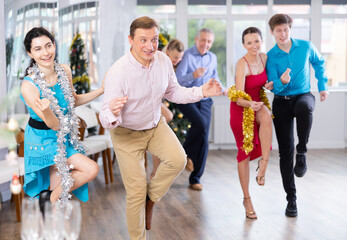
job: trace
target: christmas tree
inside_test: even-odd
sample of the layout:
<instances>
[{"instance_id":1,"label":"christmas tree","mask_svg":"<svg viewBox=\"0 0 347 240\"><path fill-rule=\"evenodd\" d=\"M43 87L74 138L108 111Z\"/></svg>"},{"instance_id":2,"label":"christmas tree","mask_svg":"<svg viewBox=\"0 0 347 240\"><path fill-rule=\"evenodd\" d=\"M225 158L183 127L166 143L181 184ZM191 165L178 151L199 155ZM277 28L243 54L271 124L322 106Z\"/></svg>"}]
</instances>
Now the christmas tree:
<instances>
[{"instance_id":1,"label":"christmas tree","mask_svg":"<svg viewBox=\"0 0 347 240\"><path fill-rule=\"evenodd\" d=\"M90 91L90 80L88 76L87 75L87 61L84 55L85 55L85 46L81 36L78 31L77 32L74 38L70 47L70 67L72 71L72 77L73 85L75 89L77 94L79 94L86 93Z\"/></svg>"},{"instance_id":2,"label":"christmas tree","mask_svg":"<svg viewBox=\"0 0 347 240\"><path fill-rule=\"evenodd\" d=\"M173 114L173 118L171 122L169 124L170 128L174 131L177 137L181 143L182 144L185 142L186 136L191 125L190 121L186 118L184 116L180 111L175 103L167 102L165 102L166 107L168 107Z\"/></svg>"},{"instance_id":3,"label":"christmas tree","mask_svg":"<svg viewBox=\"0 0 347 240\"><path fill-rule=\"evenodd\" d=\"M182 144L183 144L186 138L186 136L191 125L190 121L184 117L184 116L178 108L176 104L174 103L168 102L164 102L165 106L168 107L173 114L173 118L169 125L174 132L181 143ZM168 43L170 39L170 36L166 30L162 28L160 28L161 33L159 35L159 41L158 50L162 51L162 50Z\"/></svg>"}]
</instances>

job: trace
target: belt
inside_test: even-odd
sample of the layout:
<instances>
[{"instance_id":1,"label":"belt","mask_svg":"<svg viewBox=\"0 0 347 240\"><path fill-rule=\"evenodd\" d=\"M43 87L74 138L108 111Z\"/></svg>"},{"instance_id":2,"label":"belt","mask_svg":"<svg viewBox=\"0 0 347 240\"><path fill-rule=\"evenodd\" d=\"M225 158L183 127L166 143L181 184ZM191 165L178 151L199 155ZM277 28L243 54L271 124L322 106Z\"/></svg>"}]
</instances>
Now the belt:
<instances>
[{"instance_id":1,"label":"belt","mask_svg":"<svg viewBox=\"0 0 347 240\"><path fill-rule=\"evenodd\" d=\"M303 95L311 93L309 92L307 93L300 94L294 95L284 95L286 96L278 95L274 95L274 99L282 99L289 100Z\"/></svg>"},{"instance_id":2,"label":"belt","mask_svg":"<svg viewBox=\"0 0 347 240\"><path fill-rule=\"evenodd\" d=\"M52 129L48 127L45 123L46 122L40 121L34 120L34 119L30 117L29 121L28 122L29 126L31 126L33 128L43 130L49 130Z\"/></svg>"}]
</instances>

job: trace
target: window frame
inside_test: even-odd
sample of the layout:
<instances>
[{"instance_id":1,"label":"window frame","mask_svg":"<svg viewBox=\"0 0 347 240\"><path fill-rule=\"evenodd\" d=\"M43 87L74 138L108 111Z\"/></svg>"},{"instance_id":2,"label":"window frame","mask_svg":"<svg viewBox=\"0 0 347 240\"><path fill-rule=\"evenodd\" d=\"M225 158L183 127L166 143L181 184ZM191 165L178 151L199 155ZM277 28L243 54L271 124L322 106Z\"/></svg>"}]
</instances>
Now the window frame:
<instances>
[{"instance_id":1,"label":"window frame","mask_svg":"<svg viewBox=\"0 0 347 240\"><path fill-rule=\"evenodd\" d=\"M188 14L188 0L176 0L176 12L171 14L151 14L150 17L157 19L169 19L176 20L176 24L179 28L176 27L176 37L182 41L186 48L188 47L188 21L192 19L225 19L227 27L226 32L226 67L227 65L226 74L226 87L229 87L234 84L234 70L237 59L233 59L232 49L234 44L233 40L234 24L235 21L240 21L244 20L253 21L265 21L268 30L262 34L266 35L265 50L269 51L273 46L272 36L268 24L269 20L274 13L273 8L274 4L274 0L267 0L267 13L263 14L238 14L232 13L232 0L227 0L226 3L227 10L226 14ZM296 17L310 20L310 40L316 47L321 52L321 31L322 19L347 19L347 14L331 14L323 13L323 0L311 0L310 11L309 13L301 14L289 14L294 20L294 25ZM313 91L317 90L317 81L314 76L314 71L311 71L311 86ZM329 87L329 89L342 89L347 87L339 86L337 87Z\"/></svg>"}]
</instances>

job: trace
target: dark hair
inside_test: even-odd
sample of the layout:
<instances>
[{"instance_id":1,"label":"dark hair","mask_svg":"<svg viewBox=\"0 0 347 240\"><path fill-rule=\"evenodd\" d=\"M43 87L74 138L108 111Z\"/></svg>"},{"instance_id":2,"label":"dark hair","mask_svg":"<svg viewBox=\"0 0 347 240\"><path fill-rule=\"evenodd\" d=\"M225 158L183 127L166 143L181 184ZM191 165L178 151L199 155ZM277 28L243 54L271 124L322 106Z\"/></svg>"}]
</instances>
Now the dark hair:
<instances>
[{"instance_id":1,"label":"dark hair","mask_svg":"<svg viewBox=\"0 0 347 240\"><path fill-rule=\"evenodd\" d=\"M167 50L171 51L176 50L181 53L182 52L184 51L184 46L183 44L180 40L176 39L172 39L167 45L166 51Z\"/></svg>"},{"instance_id":2,"label":"dark hair","mask_svg":"<svg viewBox=\"0 0 347 240\"><path fill-rule=\"evenodd\" d=\"M154 27L156 27L159 31L159 26L155 20L149 17L146 16L135 19L131 24L130 29L130 35L133 40L135 34L135 30L139 28L144 29L150 29Z\"/></svg>"},{"instance_id":3,"label":"dark hair","mask_svg":"<svg viewBox=\"0 0 347 240\"><path fill-rule=\"evenodd\" d=\"M260 30L261 29L259 29L255 27L250 27L246 29L245 29L242 34L242 43L244 43L244 39L245 35L253 33L257 33L260 37L262 40L263 38L262 39L262 34Z\"/></svg>"},{"instance_id":4,"label":"dark hair","mask_svg":"<svg viewBox=\"0 0 347 240\"><path fill-rule=\"evenodd\" d=\"M24 42L25 50L30 53L31 51L31 47L32 41L33 39L38 37L45 36L49 38L52 42L54 45L54 38L52 34L44 28L42 27L34 27L27 33L24 39ZM28 74L28 69L34 65L35 64L35 60L33 59L31 59L29 66L26 70L25 75L26 77Z\"/></svg>"},{"instance_id":5,"label":"dark hair","mask_svg":"<svg viewBox=\"0 0 347 240\"><path fill-rule=\"evenodd\" d=\"M288 24L290 29L292 27L292 23L293 21L291 17L289 15L285 14L277 14L273 16L272 16L268 23L270 27L270 28L272 32L277 25Z\"/></svg>"}]
</instances>

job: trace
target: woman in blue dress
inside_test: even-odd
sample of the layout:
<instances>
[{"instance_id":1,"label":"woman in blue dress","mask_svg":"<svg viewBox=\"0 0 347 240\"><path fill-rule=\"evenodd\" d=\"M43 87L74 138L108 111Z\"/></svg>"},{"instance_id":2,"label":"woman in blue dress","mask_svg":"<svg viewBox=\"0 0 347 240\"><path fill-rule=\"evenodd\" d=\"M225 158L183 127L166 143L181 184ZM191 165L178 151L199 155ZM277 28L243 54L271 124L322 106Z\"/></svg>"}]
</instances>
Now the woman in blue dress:
<instances>
[{"instance_id":1,"label":"woman in blue dress","mask_svg":"<svg viewBox=\"0 0 347 240\"><path fill-rule=\"evenodd\" d=\"M78 119L74 111L74 107L87 103L103 94L104 90L104 84L98 89L88 93L77 95L73 89L71 69L67 65L55 63L55 44L53 36L44 28L32 28L27 34L24 41L25 48L31 60L21 87L21 98L26 105L31 118L25 130L24 156L25 160L25 177L24 190L30 197L40 196L40 206L44 201L49 200L53 203L58 201L62 204L66 203L71 197L70 191L82 201L88 201L88 192L87 183L94 179L98 173L99 167L94 161L83 155L84 149L78 139ZM123 105L125 98L120 98L118 104L114 108L114 112Z\"/></svg>"}]
</instances>

